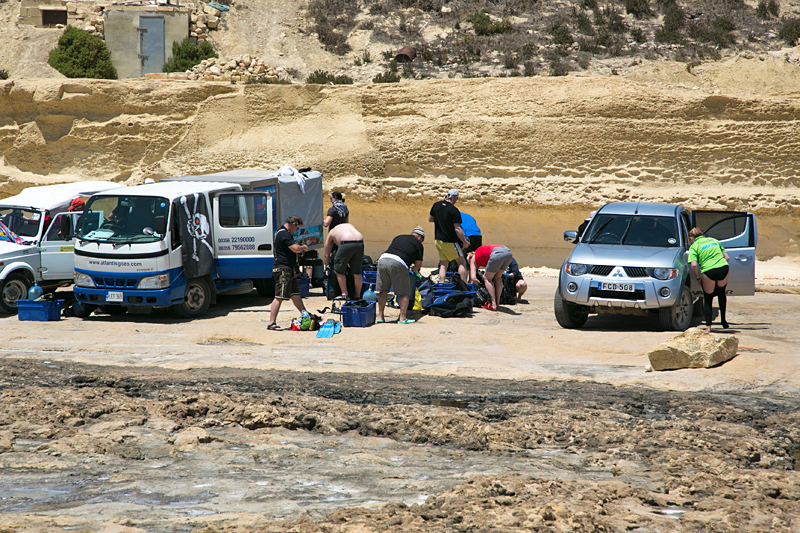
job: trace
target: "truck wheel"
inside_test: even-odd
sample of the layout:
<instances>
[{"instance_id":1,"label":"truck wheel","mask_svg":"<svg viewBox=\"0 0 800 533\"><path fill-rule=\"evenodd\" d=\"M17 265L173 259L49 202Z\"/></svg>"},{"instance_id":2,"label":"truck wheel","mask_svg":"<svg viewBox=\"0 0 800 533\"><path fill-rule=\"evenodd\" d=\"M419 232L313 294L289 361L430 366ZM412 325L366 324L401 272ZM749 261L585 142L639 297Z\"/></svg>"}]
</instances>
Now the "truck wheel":
<instances>
[{"instance_id":1,"label":"truck wheel","mask_svg":"<svg viewBox=\"0 0 800 533\"><path fill-rule=\"evenodd\" d=\"M588 313L580 309L580 307L564 300L561 295L559 289L556 289L554 300L554 309L557 322L564 328L571 329L578 329L585 325L588 318Z\"/></svg>"},{"instance_id":2,"label":"truck wheel","mask_svg":"<svg viewBox=\"0 0 800 533\"><path fill-rule=\"evenodd\" d=\"M256 288L259 295L266 298L270 298L274 297L274 278L263 278L254 280L254 284Z\"/></svg>"},{"instance_id":3,"label":"truck wheel","mask_svg":"<svg viewBox=\"0 0 800 533\"><path fill-rule=\"evenodd\" d=\"M194 278L189 280L186 289L183 302L175 306L175 311L178 316L185 318L196 318L204 315L210 306L211 296L209 287L205 279L201 278Z\"/></svg>"},{"instance_id":4,"label":"truck wheel","mask_svg":"<svg viewBox=\"0 0 800 533\"><path fill-rule=\"evenodd\" d=\"M13 314L17 314L17 301L23 299L27 299L27 295L31 284L27 277L21 274L11 273L3 283L0 296L0 306L5 313Z\"/></svg>"},{"instance_id":5,"label":"truck wheel","mask_svg":"<svg viewBox=\"0 0 800 533\"><path fill-rule=\"evenodd\" d=\"M666 331L685 331L689 326L691 322L693 310L693 305L691 293L688 287L684 286L678 301L674 306L667 308L659 309L659 322L662 329Z\"/></svg>"}]
</instances>

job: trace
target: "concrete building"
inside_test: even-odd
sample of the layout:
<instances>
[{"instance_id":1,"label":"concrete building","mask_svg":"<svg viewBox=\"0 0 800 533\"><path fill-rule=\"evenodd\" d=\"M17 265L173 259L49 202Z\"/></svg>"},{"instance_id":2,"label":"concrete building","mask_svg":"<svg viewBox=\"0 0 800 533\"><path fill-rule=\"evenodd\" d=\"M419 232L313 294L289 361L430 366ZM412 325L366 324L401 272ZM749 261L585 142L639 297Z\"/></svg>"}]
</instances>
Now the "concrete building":
<instances>
[{"instance_id":1,"label":"concrete building","mask_svg":"<svg viewBox=\"0 0 800 533\"><path fill-rule=\"evenodd\" d=\"M185 6L153 5L107 5L103 11L105 42L111 54L111 58L120 78L141 77L149 73L161 73L165 62L172 58L172 45L175 41L180 42L189 37L191 8Z\"/></svg>"}]
</instances>

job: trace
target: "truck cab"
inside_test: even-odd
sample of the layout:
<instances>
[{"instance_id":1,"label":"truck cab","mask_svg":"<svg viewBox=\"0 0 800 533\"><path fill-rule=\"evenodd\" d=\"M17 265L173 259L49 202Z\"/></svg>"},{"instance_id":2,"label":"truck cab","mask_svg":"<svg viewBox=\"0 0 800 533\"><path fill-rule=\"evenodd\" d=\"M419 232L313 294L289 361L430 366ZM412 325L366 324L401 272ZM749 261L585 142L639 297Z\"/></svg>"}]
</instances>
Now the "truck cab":
<instances>
[{"instance_id":1,"label":"truck cab","mask_svg":"<svg viewBox=\"0 0 800 533\"><path fill-rule=\"evenodd\" d=\"M18 300L27 298L28 289L35 283L48 291L73 282L73 232L82 213L81 209L76 210L73 201L78 199L85 200L97 192L125 188L122 184L97 181L82 182L27 188L17 195L0 201L0 292L0 309L7 313L16 313Z\"/></svg>"},{"instance_id":2,"label":"truck cab","mask_svg":"<svg viewBox=\"0 0 800 533\"><path fill-rule=\"evenodd\" d=\"M689 248L688 231L697 226L705 235L718 239L731 257L729 280L726 291L727 295L753 295L755 285L755 253L757 234L755 216L750 213L725 211L691 211L684 206L638 202L607 204L597 211L581 235L574 231L564 232L564 239L577 244L560 269L558 286L554 300L554 309L557 321L564 328L581 328L590 314L625 314L657 316L662 329L683 331L689 327L694 311L698 311L702 290L692 275L687 261Z\"/></svg>"},{"instance_id":3,"label":"truck cab","mask_svg":"<svg viewBox=\"0 0 800 533\"><path fill-rule=\"evenodd\" d=\"M75 296L88 309L101 306L110 313L130 311L147 312L152 309L171 307L180 317L193 318L202 316L219 293L241 288L251 281L262 292L272 292L273 238L281 217L299 214L307 222L297 239L321 247L321 238L312 232L317 221L321 236L322 218L321 175L317 174L314 184L301 195L293 195L300 187L294 180L283 185L276 178L262 184L266 175L231 183L216 175L204 177L188 176L130 188L118 195L113 192L95 195L89 201L76 235L75 254ZM308 204L318 205L315 218Z\"/></svg>"}]
</instances>

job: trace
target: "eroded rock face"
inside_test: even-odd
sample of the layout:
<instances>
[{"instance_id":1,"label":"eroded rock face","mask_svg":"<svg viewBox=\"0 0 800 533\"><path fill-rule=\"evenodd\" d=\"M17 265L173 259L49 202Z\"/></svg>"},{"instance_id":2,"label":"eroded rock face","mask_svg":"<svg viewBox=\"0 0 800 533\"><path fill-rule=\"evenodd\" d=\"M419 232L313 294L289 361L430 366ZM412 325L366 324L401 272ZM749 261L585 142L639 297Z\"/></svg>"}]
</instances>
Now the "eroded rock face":
<instances>
[{"instance_id":1,"label":"eroded rock face","mask_svg":"<svg viewBox=\"0 0 800 533\"><path fill-rule=\"evenodd\" d=\"M739 342L738 337L718 337L699 328L693 328L663 343L657 345L647 354L653 370L673 370L685 368L709 368L729 360L736 356Z\"/></svg>"}]
</instances>

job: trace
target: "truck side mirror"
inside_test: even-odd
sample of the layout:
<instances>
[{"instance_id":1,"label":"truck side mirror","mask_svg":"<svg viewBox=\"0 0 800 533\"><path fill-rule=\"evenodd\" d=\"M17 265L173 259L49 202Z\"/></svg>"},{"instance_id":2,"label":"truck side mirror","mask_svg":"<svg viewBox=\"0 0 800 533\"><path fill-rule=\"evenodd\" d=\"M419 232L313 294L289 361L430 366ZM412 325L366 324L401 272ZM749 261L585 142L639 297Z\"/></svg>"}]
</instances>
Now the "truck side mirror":
<instances>
[{"instance_id":1,"label":"truck side mirror","mask_svg":"<svg viewBox=\"0 0 800 533\"><path fill-rule=\"evenodd\" d=\"M578 237L577 231L565 231L563 235L564 241L572 243L577 243Z\"/></svg>"},{"instance_id":2,"label":"truck side mirror","mask_svg":"<svg viewBox=\"0 0 800 533\"><path fill-rule=\"evenodd\" d=\"M162 216L156 216L154 219L154 232L159 235L165 235L167 230L167 224L166 217Z\"/></svg>"}]
</instances>

